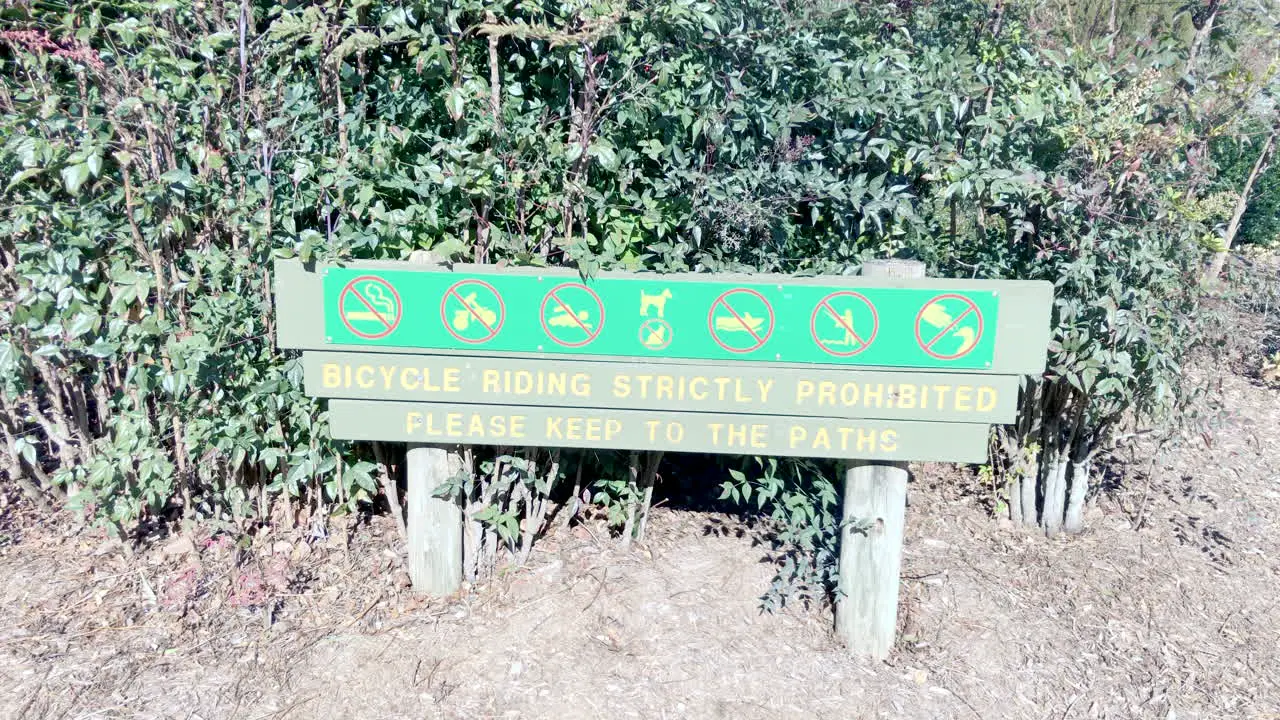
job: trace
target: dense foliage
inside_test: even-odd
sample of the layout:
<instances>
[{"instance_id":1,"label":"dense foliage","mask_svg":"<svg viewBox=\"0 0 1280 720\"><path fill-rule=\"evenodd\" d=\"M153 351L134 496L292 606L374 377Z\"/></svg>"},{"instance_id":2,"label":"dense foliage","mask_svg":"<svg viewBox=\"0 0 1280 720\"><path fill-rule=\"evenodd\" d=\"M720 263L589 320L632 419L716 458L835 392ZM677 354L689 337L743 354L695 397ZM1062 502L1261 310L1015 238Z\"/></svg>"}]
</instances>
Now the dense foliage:
<instances>
[{"instance_id":1,"label":"dense foliage","mask_svg":"<svg viewBox=\"0 0 1280 720\"><path fill-rule=\"evenodd\" d=\"M1275 150L1264 159L1265 164L1253 186L1239 228L1238 243L1268 248L1280 245L1280 168L1274 160ZM1243 137L1227 137L1216 139L1211 146L1214 160L1220 171L1215 185L1231 199L1237 199L1264 146L1268 130L1265 126L1255 128Z\"/></svg>"},{"instance_id":2,"label":"dense foliage","mask_svg":"<svg viewBox=\"0 0 1280 720\"><path fill-rule=\"evenodd\" d=\"M867 257L918 256L936 276L1051 279L1059 293L1050 369L1027 385L1022 422L1002 435L1007 498L1014 517L1050 528L1077 525L1094 458L1125 414L1167 411L1179 398L1180 357L1197 339L1197 280L1207 241L1222 218L1201 129L1230 127L1207 69L1192 92L1185 81L1187 48L1176 36L1104 52L1057 42L1026 22L1027 8L953 0L885 4L691 0L522 2L331 0L309 4L101 0L9 7L0 41L0 174L7 180L0 229L0 425L12 473L36 496L67 493L119 529L169 511L243 523L267 520L277 499L291 518L302 502L321 514L371 501L391 460L385 449L330 440L322 405L301 395L297 357L272 346L270 259L402 258L417 248L474 261L682 271L852 272ZM473 519L514 549L547 522L547 499L562 480L575 476L630 534L637 494L620 458L497 450L470 460L471 475L455 484ZM725 487L772 513L796 549L796 586L822 579L838 516L830 469L768 461Z\"/></svg>"}]
</instances>

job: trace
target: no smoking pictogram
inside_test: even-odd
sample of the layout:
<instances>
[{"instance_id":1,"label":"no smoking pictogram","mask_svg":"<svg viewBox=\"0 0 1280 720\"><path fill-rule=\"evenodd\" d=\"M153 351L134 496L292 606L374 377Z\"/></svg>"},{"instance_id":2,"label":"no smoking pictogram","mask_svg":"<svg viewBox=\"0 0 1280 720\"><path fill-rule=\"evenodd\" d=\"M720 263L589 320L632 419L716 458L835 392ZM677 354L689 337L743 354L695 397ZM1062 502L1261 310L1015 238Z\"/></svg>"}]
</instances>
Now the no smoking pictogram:
<instances>
[{"instance_id":1,"label":"no smoking pictogram","mask_svg":"<svg viewBox=\"0 0 1280 720\"><path fill-rule=\"evenodd\" d=\"M708 326L713 339L721 348L734 353L746 353L759 349L768 341L774 330L774 314L771 305L759 292L744 287L723 292L712 304L708 316Z\"/></svg>"},{"instance_id":2,"label":"no smoking pictogram","mask_svg":"<svg viewBox=\"0 0 1280 720\"><path fill-rule=\"evenodd\" d=\"M398 327L403 313L399 294L387 281L375 276L361 276L348 283L339 295L339 314L344 325L350 332L364 339L380 339L390 334Z\"/></svg>"},{"instance_id":3,"label":"no smoking pictogram","mask_svg":"<svg viewBox=\"0 0 1280 720\"><path fill-rule=\"evenodd\" d=\"M811 334L816 344L826 353L840 357L850 357L865 351L872 343L878 333L879 325L878 314L873 304L862 294L851 291L839 291L826 296L815 307L811 317Z\"/></svg>"},{"instance_id":4,"label":"no smoking pictogram","mask_svg":"<svg viewBox=\"0 0 1280 720\"><path fill-rule=\"evenodd\" d=\"M543 329L551 340L565 347L582 347L592 342L599 336L605 320L603 302L593 290L579 283L564 283L547 292L540 309L540 319Z\"/></svg>"},{"instance_id":5,"label":"no smoking pictogram","mask_svg":"<svg viewBox=\"0 0 1280 720\"><path fill-rule=\"evenodd\" d=\"M441 301L441 318L447 331L455 338L465 343L478 344L487 342L496 336L505 322L505 305L499 292L490 284L481 280L467 279L456 283L446 290Z\"/></svg>"},{"instance_id":6,"label":"no smoking pictogram","mask_svg":"<svg viewBox=\"0 0 1280 720\"><path fill-rule=\"evenodd\" d=\"M926 302L917 315L915 323L915 336L922 350L932 357L943 360L955 360L973 352L982 336L984 327L983 315L971 298L957 294L943 294Z\"/></svg>"}]
</instances>

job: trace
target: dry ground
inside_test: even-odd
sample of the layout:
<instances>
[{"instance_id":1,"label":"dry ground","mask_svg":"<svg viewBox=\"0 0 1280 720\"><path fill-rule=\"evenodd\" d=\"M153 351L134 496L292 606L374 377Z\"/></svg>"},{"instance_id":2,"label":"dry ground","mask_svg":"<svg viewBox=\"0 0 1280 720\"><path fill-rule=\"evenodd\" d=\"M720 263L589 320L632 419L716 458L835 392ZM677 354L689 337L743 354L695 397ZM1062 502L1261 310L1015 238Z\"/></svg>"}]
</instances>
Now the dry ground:
<instances>
[{"instance_id":1,"label":"dry ground","mask_svg":"<svg viewBox=\"0 0 1280 720\"><path fill-rule=\"evenodd\" d=\"M1084 536L1051 540L991 519L969 477L950 466L917 466L908 515L900 647L888 663L851 658L831 635L828 608L794 609L764 616L757 604L773 573L756 533L731 516L659 509L645 544L627 553L589 524L543 540L530 564L448 602L419 600L406 590L395 529L382 517L369 526L259 537L243 549L224 537L170 538L125 558L119 545L85 533L63 534L10 506L0 520L0 717L23 718L808 718L1160 718L1280 719L1280 393L1228 372L1217 393L1229 409L1218 428L1122 477L1091 508Z\"/></svg>"}]
</instances>

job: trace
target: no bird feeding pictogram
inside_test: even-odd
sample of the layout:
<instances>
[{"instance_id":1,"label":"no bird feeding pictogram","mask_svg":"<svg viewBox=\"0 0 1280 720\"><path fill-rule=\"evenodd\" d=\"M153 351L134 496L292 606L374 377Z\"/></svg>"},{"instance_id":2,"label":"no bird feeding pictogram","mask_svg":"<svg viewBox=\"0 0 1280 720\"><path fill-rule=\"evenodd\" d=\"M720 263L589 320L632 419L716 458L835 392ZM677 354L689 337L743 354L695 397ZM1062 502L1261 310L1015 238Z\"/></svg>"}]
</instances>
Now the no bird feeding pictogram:
<instances>
[{"instance_id":1,"label":"no bird feeding pictogram","mask_svg":"<svg viewBox=\"0 0 1280 720\"><path fill-rule=\"evenodd\" d=\"M930 356L942 360L953 360L966 356L976 348L984 330L984 320L982 312L971 298L957 294L944 294L935 297L925 303L917 315L915 322L915 337L921 349Z\"/></svg>"}]
</instances>

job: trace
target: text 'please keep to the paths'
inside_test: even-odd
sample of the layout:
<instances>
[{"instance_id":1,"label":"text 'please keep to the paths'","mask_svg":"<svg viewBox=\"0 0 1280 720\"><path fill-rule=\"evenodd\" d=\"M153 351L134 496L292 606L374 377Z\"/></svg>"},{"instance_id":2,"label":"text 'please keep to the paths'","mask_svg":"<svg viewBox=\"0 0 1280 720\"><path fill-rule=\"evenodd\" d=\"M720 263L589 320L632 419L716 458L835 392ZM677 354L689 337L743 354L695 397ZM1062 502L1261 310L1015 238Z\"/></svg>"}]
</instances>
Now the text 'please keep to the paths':
<instances>
[{"instance_id":1,"label":"text 'please keep to the paths'","mask_svg":"<svg viewBox=\"0 0 1280 720\"><path fill-rule=\"evenodd\" d=\"M777 418L735 414L606 410L563 410L535 407L344 400L329 401L332 436L343 439L554 447L615 447L737 454L894 459L907 457L960 462L980 461L985 453L985 425L962 423L950 424L946 436L939 436L929 424L909 421L853 420L830 418Z\"/></svg>"}]
</instances>

